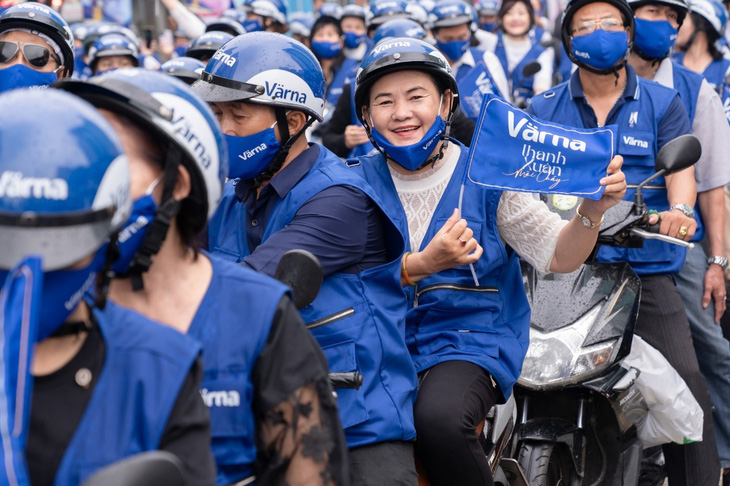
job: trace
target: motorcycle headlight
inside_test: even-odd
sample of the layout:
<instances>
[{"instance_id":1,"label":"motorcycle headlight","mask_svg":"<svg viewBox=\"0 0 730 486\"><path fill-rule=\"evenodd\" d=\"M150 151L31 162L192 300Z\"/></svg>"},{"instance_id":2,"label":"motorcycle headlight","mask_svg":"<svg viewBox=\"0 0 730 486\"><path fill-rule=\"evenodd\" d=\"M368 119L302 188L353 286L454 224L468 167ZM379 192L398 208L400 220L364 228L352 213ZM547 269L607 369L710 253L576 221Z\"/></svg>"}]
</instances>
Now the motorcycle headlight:
<instances>
[{"instance_id":1,"label":"motorcycle headlight","mask_svg":"<svg viewBox=\"0 0 730 486\"><path fill-rule=\"evenodd\" d=\"M544 389L578 383L599 373L611 364L613 355L618 339L608 341L584 347L583 344L593 324L600 313L602 306L598 304L572 325L555 331L543 333L534 329L530 330L530 344L523 365L522 373L518 381L519 385L535 389Z\"/></svg>"}]
</instances>

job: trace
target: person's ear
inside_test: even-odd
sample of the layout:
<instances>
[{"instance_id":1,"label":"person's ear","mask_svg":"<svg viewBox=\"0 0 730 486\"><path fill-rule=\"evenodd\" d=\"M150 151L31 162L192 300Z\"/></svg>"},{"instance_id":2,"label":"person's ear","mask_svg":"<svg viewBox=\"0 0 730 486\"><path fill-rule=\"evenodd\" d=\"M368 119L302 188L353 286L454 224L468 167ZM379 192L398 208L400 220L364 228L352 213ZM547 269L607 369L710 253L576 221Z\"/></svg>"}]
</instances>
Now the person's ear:
<instances>
[{"instance_id":1,"label":"person's ear","mask_svg":"<svg viewBox=\"0 0 730 486\"><path fill-rule=\"evenodd\" d=\"M362 105L361 110L363 121L363 125L364 125L366 129L371 129L370 124L370 118L367 106L363 106Z\"/></svg>"},{"instance_id":2,"label":"person's ear","mask_svg":"<svg viewBox=\"0 0 730 486\"><path fill-rule=\"evenodd\" d=\"M305 127L307 121L307 117L305 113L301 111L292 110L286 116L289 133L293 135L297 133Z\"/></svg>"},{"instance_id":3,"label":"person's ear","mask_svg":"<svg viewBox=\"0 0 730 486\"><path fill-rule=\"evenodd\" d=\"M173 191L173 198L178 201L181 201L188 197L191 194L192 188L191 176L189 172L182 164L178 166L178 173L176 182L175 187Z\"/></svg>"}]
</instances>

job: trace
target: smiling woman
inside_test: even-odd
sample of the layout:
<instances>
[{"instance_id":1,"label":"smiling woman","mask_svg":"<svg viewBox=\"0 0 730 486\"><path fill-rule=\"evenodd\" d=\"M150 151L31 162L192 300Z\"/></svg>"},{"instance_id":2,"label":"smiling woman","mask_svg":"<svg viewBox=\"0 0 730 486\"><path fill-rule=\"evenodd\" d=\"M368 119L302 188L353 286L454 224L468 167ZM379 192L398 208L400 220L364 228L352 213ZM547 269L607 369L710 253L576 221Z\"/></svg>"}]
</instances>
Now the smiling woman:
<instances>
[{"instance_id":1,"label":"smiling woman","mask_svg":"<svg viewBox=\"0 0 730 486\"><path fill-rule=\"evenodd\" d=\"M360 158L362 163L356 167L389 206L402 215L400 228L410 250L401 258L401 281L414 305L406 314L406 342L421 380L414 411L417 436L416 451L433 485L492 485L492 480L487 461L477 439L476 428L493 404L508 397L519 372L527 343L529 312L515 252L507 253L505 243L543 272L573 270L584 260L594 245L597 232L589 223L601 220L602 213L620 199L626 188L619 157L613 160L603 181L606 187L602 201L584 201L579 210L589 222L587 226L577 218L566 224L530 195L501 192L461 186L468 154L463 145L449 137L451 121L459 101L456 83L447 59L430 44L407 38L384 39L363 61L354 98L358 114L379 154Z\"/></svg>"}]
</instances>

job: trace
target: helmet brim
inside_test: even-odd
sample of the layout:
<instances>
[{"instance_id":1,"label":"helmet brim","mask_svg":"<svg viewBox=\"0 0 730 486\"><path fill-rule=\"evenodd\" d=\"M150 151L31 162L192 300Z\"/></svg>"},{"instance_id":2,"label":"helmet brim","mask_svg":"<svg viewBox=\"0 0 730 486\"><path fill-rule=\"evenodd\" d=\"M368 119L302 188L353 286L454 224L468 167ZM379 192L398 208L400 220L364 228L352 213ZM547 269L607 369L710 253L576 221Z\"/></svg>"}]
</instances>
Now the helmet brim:
<instances>
[{"instance_id":1,"label":"helmet brim","mask_svg":"<svg viewBox=\"0 0 730 486\"><path fill-rule=\"evenodd\" d=\"M29 255L43 255L42 267L44 271L53 271L67 267L94 253L107 239L112 230L111 218L83 225L78 225L58 227L29 227L5 225L0 226L0 246L3 250L0 254L0 269L10 269L23 258Z\"/></svg>"}]
</instances>

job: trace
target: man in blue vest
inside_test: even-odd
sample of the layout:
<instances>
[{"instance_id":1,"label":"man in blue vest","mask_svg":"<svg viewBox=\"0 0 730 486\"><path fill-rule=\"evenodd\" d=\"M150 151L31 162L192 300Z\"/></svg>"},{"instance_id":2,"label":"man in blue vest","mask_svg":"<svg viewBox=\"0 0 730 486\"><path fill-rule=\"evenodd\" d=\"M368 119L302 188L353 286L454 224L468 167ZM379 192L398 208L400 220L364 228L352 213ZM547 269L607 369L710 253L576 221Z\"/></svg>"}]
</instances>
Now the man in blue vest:
<instances>
[{"instance_id":1,"label":"man in blue vest","mask_svg":"<svg viewBox=\"0 0 730 486\"><path fill-rule=\"evenodd\" d=\"M431 30L436 42L436 46L448 60L455 75L461 98L462 109L469 118L476 120L478 116L484 94L493 93L509 101L510 95L507 80L499 60L493 52L470 47L477 26L474 20L472 7L461 0L444 0L436 5L433 10Z\"/></svg>"},{"instance_id":2,"label":"man in blue vest","mask_svg":"<svg viewBox=\"0 0 730 486\"><path fill-rule=\"evenodd\" d=\"M654 160L658 150L668 141L690 131L689 119L677 92L640 78L627 62L631 51L635 33L633 12L625 0L572 0L563 14L562 40L570 59L579 66L568 81L533 98L530 110L538 117L570 125L590 128L612 124L618 125L618 153L624 157L624 168L629 186L625 199L633 200L635 186L654 172ZM685 256L684 248L656 241L646 241L641 249L601 248L598 253L598 261L611 262L627 261L642 280L642 299L635 332L662 352L687 383L705 413L703 441L687 445L668 444L663 447L670 484L718 484L719 465L711 416L711 407L706 382L699 369L683 304L671 277L683 267ZM686 240L694 235L696 224L685 212L694 205L696 195L693 169L654 180L644 193L647 206L660 211L660 233Z\"/></svg>"},{"instance_id":3,"label":"man in blue vest","mask_svg":"<svg viewBox=\"0 0 730 486\"><path fill-rule=\"evenodd\" d=\"M304 132L311 123L322 118L324 99L324 76L314 55L301 44L286 37L269 33L253 33L233 39L216 53L194 88L212 107L222 126L230 154L229 183L209 226L209 249L215 254L271 275L283 253L296 247L311 251L322 263L325 278L318 298L300 313L324 351L331 372L361 372L365 380L361 389L337 389L338 404L350 454L351 477L355 485L415 485L417 480L413 458L413 407L416 391L416 374L405 343L404 330L406 299L400 280L400 259L406 243L377 194L359 176L323 146L308 143Z\"/></svg>"},{"instance_id":4,"label":"man in blue vest","mask_svg":"<svg viewBox=\"0 0 730 486\"><path fill-rule=\"evenodd\" d=\"M689 252L683 268L674 277L686 308L694 345L701 371L706 378L715 410L714 417L716 439L721 467L730 469L730 412L725 397L730 396L730 346L718 324L726 306L723 272L727 267L727 259L724 255L724 186L730 182L730 166L725 162L730 149L730 130L726 122L723 106L719 96L702 76L670 60L669 54L678 30L687 14L688 9L684 0L629 0L635 15L636 31L635 42L629 62L640 76L677 90L689 116L693 133L702 143L702 156L695 166L695 176L698 194L696 207L687 213L693 213L699 225L693 241L701 242L705 237L711 255L709 259L702 245Z\"/></svg>"}]
</instances>

